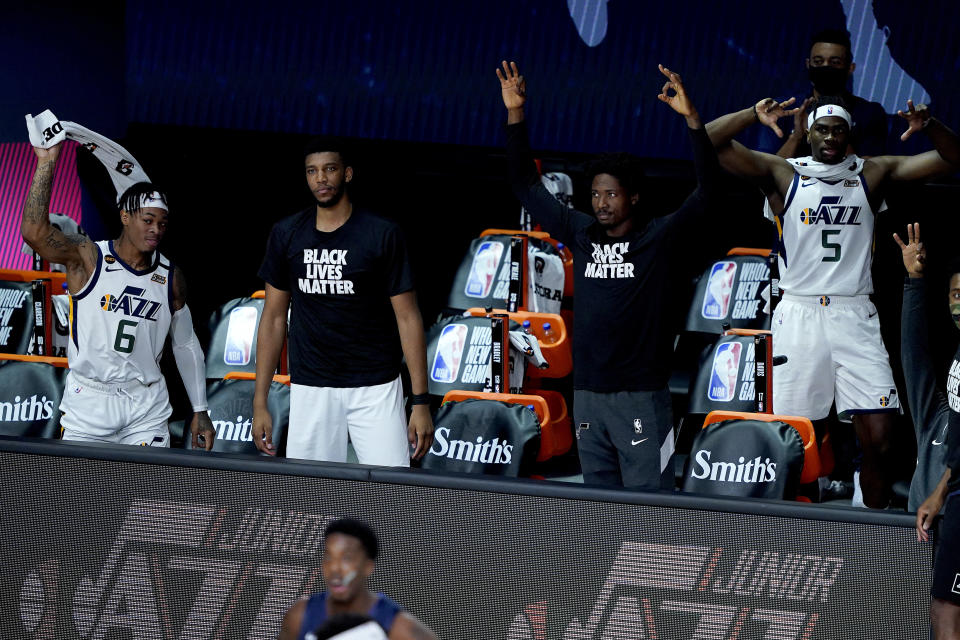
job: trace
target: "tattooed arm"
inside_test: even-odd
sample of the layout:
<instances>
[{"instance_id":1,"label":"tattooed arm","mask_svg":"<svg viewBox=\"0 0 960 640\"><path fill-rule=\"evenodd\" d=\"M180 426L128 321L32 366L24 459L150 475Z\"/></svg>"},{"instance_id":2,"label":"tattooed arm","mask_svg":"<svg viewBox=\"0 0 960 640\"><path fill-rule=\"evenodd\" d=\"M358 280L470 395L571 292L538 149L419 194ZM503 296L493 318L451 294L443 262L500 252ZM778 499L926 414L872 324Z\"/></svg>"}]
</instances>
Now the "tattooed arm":
<instances>
[{"instance_id":1,"label":"tattooed arm","mask_svg":"<svg viewBox=\"0 0 960 640\"><path fill-rule=\"evenodd\" d=\"M49 222L49 212L54 170L62 143L47 149L33 148L39 160L23 210L21 222L21 233L25 241L46 261L65 265L68 287L71 293L78 293L95 268L97 252L96 246L85 237L74 235L68 236Z\"/></svg>"}]
</instances>

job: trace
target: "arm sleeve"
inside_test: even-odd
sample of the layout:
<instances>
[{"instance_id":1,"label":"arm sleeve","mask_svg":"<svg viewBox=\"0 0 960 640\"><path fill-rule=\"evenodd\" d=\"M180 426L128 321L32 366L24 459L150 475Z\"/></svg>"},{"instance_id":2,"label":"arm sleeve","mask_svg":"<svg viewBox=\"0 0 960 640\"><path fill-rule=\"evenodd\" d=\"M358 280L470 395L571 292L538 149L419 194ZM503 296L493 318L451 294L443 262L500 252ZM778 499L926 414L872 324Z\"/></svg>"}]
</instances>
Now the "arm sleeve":
<instances>
[{"instance_id":1,"label":"arm sleeve","mask_svg":"<svg viewBox=\"0 0 960 640\"><path fill-rule=\"evenodd\" d=\"M277 289L285 291L290 291L290 280L288 267L286 263L286 253L287 243L279 225L274 225L269 236L263 260L258 275L264 281Z\"/></svg>"},{"instance_id":2,"label":"arm sleeve","mask_svg":"<svg viewBox=\"0 0 960 640\"><path fill-rule=\"evenodd\" d=\"M403 233L399 227L391 225L385 237L384 255L383 253L387 290L388 296L394 296L414 289L414 284L407 246Z\"/></svg>"},{"instance_id":3,"label":"arm sleeve","mask_svg":"<svg viewBox=\"0 0 960 640\"><path fill-rule=\"evenodd\" d=\"M177 367L183 382L194 412L206 411L208 407L206 392L204 355L194 331L191 314L188 306L184 305L181 309L174 313L171 320L170 331L172 348Z\"/></svg>"},{"instance_id":4,"label":"arm sleeve","mask_svg":"<svg viewBox=\"0 0 960 640\"><path fill-rule=\"evenodd\" d=\"M904 286L901 323L901 358L905 382L905 390L918 442L926 441L950 411L945 395L939 390L929 349L925 302L926 288L924 279L908 278Z\"/></svg>"},{"instance_id":5,"label":"arm sleeve","mask_svg":"<svg viewBox=\"0 0 960 640\"><path fill-rule=\"evenodd\" d=\"M677 228L688 223L696 222L705 216L716 203L721 173L720 167L716 151L707 134L705 126L695 129L688 128L693 152L695 173L697 180L697 188L685 201L678 210L669 216L667 221L673 228Z\"/></svg>"},{"instance_id":6,"label":"arm sleeve","mask_svg":"<svg viewBox=\"0 0 960 640\"><path fill-rule=\"evenodd\" d=\"M514 193L536 222L554 238L568 245L572 245L577 231L590 225L594 220L593 216L570 208L556 199L542 184L535 165L530 148L526 121L507 126L507 159L510 185Z\"/></svg>"}]
</instances>

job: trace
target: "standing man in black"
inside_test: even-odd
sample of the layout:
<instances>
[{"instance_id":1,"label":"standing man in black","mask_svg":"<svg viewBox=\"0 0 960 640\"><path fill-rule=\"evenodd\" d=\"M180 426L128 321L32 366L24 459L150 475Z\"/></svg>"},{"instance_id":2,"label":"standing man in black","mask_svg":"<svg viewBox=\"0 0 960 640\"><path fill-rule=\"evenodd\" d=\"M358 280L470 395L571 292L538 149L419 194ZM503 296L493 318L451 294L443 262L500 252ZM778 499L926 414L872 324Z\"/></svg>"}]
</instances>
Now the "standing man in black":
<instances>
[{"instance_id":1,"label":"standing man in black","mask_svg":"<svg viewBox=\"0 0 960 640\"><path fill-rule=\"evenodd\" d=\"M860 157L887 155L888 118L882 105L855 95L849 90L850 79L857 65L852 58L851 40L848 31L841 29L826 29L812 35L810 53L805 63L810 83L808 96L794 115L794 126L792 132L784 139L777 138L766 128L761 135L765 137L758 147L760 151L770 152L785 158L793 158L811 155L811 149L807 137L807 121L808 109L813 102L822 96L838 96L844 99L855 124L850 133L849 147Z\"/></svg>"},{"instance_id":2,"label":"standing man in black","mask_svg":"<svg viewBox=\"0 0 960 640\"><path fill-rule=\"evenodd\" d=\"M508 116L507 152L511 183L518 198L543 229L572 249L575 266L574 412L581 465L586 483L619 485L646 490L673 489L673 414L668 386L673 333L664 307L669 295L671 255L680 249L683 231L699 223L710 208L719 173L717 157L679 75L661 66L660 70L668 79L658 97L686 120L693 148L698 188L675 213L654 219L636 206L639 200L638 174L625 154L601 156L591 169L593 215L569 209L549 194L540 182L530 149L524 113L525 83L515 63L505 63L497 71Z\"/></svg>"}]
</instances>

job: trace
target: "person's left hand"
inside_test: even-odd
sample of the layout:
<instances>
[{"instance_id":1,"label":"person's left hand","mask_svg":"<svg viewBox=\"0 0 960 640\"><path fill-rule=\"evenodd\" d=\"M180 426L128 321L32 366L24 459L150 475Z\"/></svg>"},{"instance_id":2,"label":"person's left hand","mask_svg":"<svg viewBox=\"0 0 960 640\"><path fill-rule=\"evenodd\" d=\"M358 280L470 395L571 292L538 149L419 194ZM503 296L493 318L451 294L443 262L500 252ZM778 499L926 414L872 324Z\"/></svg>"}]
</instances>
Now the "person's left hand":
<instances>
[{"instance_id":1,"label":"person's left hand","mask_svg":"<svg viewBox=\"0 0 960 640\"><path fill-rule=\"evenodd\" d=\"M897 115L908 121L908 128L900 137L901 141L905 141L917 131L922 129L931 117L928 107L924 104L920 104L915 106L912 100L907 100L908 111L898 110Z\"/></svg>"},{"instance_id":2,"label":"person's left hand","mask_svg":"<svg viewBox=\"0 0 960 640\"><path fill-rule=\"evenodd\" d=\"M195 413L190 424L190 428L192 439L192 448L197 449L202 448L208 451L212 450L216 435L216 431L214 427L207 411ZM202 445L199 441L202 440Z\"/></svg>"},{"instance_id":3,"label":"person's left hand","mask_svg":"<svg viewBox=\"0 0 960 640\"><path fill-rule=\"evenodd\" d=\"M411 414L408 425L408 440L411 445L415 445L415 449L411 457L415 460L419 460L425 455L432 445L434 434L434 427L430 411L429 405L414 405L411 410Z\"/></svg>"},{"instance_id":4,"label":"person's left hand","mask_svg":"<svg viewBox=\"0 0 960 640\"><path fill-rule=\"evenodd\" d=\"M661 63L658 67L661 73L669 79L664 84L657 98L666 103L676 112L689 120L695 120L699 123L699 115L684 87L680 75L673 71L665 67ZM674 91L674 95L669 94L670 89Z\"/></svg>"},{"instance_id":5,"label":"person's left hand","mask_svg":"<svg viewBox=\"0 0 960 640\"><path fill-rule=\"evenodd\" d=\"M893 234L893 238L901 249L903 263L910 278L922 278L926 259L926 251L924 246L920 239L920 234L919 223L907 224L908 238L908 243L904 243L896 233Z\"/></svg>"}]
</instances>

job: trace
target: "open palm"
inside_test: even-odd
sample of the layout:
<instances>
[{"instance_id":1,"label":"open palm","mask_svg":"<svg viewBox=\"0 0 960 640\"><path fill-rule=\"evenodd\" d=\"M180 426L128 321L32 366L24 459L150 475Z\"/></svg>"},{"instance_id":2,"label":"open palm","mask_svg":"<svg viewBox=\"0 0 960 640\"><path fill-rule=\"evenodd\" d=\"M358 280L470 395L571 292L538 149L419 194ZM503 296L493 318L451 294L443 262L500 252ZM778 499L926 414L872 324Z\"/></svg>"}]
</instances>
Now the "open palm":
<instances>
[{"instance_id":1,"label":"open palm","mask_svg":"<svg viewBox=\"0 0 960 640\"><path fill-rule=\"evenodd\" d=\"M501 62L503 69L497 68L496 73L501 85L502 96L504 104L507 109L518 109L523 107L526 99L525 94L525 79L520 75L516 62L511 62L509 64L505 60Z\"/></svg>"}]
</instances>

